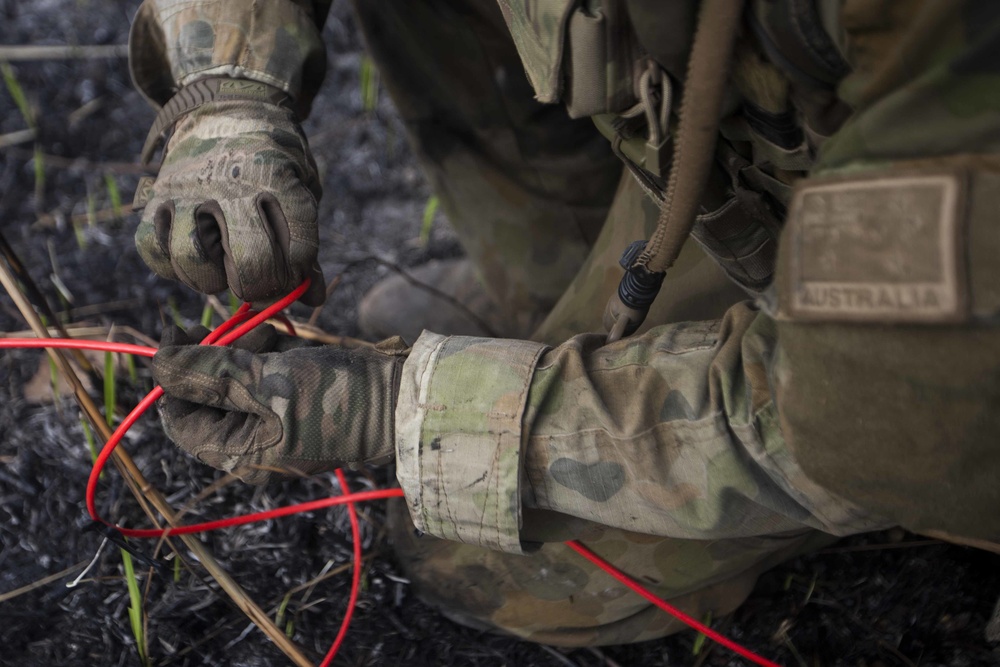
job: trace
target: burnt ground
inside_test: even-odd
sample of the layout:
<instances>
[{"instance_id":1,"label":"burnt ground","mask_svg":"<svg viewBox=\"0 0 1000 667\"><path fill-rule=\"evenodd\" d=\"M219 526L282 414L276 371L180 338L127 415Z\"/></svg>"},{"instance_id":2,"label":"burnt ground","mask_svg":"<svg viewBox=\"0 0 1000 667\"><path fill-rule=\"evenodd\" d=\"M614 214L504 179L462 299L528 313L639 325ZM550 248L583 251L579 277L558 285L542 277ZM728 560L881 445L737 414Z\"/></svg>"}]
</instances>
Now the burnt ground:
<instances>
[{"instance_id":1,"label":"burnt ground","mask_svg":"<svg viewBox=\"0 0 1000 667\"><path fill-rule=\"evenodd\" d=\"M86 210L113 210L105 179L113 180L127 203L137 180L134 160L153 115L130 85L123 58L16 62L14 72L36 114L38 141L0 148L0 229L67 323L132 327L156 339L174 309L188 324L198 320L204 303L196 294L150 275L131 244L137 218L102 215L87 225ZM851 538L765 575L743 608L715 625L749 647L786 665L1000 665L1000 647L985 640L983 630L1000 590L1000 558L986 553L892 532ZM429 194L384 93L375 111L364 111L359 82L363 51L344 2L339 2L325 28L332 69L306 128L323 172L324 267L328 278L351 266L324 311L319 324L334 334L354 335L357 300L387 269L365 258L379 257L408 267L461 252L445 222L439 218L425 247L416 241ZM93 557L101 539L86 528L83 493L90 464L78 412L71 400L32 404L25 399L25 384L45 362L38 352L0 352L0 596ZM640 645L565 652L460 628L420 603L402 578L382 537L380 508L365 507L365 550L371 555L356 619L338 661L345 665L726 665L742 663L720 648L694 655L694 632ZM139 665L128 621L128 598L119 555L107 547L80 586L66 588L67 577L0 603L0 665ZM144 570L150 660L157 665L278 665L287 661L195 566L174 576L151 576ZM275 612L289 590L350 559L349 529L344 512L336 510L210 534L204 542L263 607ZM0 0L0 44L123 44L137 0ZM218 475L176 451L149 417L133 430L125 445L148 476L179 507ZM345 572L290 597L285 614L293 639L318 659L334 637L350 584ZM200 518L212 518L324 496L336 487L330 475L257 489L232 484L212 494L194 511ZM144 520L116 472L106 475L99 505L104 515L136 526ZM0 136L24 129L27 124L6 90L0 90ZM0 295L0 332L23 331L24 324L7 295ZM140 363L137 383L119 381L120 404L132 405L151 380ZM385 484L384 470L352 475L356 488ZM36 170L35 145L44 157Z\"/></svg>"}]
</instances>

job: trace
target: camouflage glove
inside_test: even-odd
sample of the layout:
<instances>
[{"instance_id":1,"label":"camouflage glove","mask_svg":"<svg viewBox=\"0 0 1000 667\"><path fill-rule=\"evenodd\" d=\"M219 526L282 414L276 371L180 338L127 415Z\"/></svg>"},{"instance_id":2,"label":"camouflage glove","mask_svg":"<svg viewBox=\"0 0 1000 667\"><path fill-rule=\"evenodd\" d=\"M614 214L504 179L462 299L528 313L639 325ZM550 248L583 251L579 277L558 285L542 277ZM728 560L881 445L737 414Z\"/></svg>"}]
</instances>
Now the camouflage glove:
<instances>
[{"instance_id":1,"label":"camouflage glove","mask_svg":"<svg viewBox=\"0 0 1000 667\"><path fill-rule=\"evenodd\" d=\"M166 392L159 405L164 431L177 445L206 464L233 473L252 485L266 483L283 470L313 473L348 465L388 462L394 455L394 411L406 349L400 338L388 340L371 349L347 349L330 346L309 346L300 340L277 335L271 327L261 327L239 343L243 349L191 345L208 332L203 329L185 334L179 329L166 331L159 351L153 359L153 376Z\"/></svg>"},{"instance_id":2,"label":"camouflage glove","mask_svg":"<svg viewBox=\"0 0 1000 667\"><path fill-rule=\"evenodd\" d=\"M308 144L291 110L273 100L280 92L260 84L232 79L207 79L182 89L160 114L143 151L143 160L148 159L169 127L174 126L158 176L152 186L141 184L135 200L146 207L135 237L139 253L152 270L163 277L178 280L202 293L214 293L229 287L242 301L270 301L291 291L308 276L313 282L302 302L318 306L324 298L325 285L317 264L318 241L317 202L322 192ZM271 98L252 99L252 91L270 92Z\"/></svg>"}]
</instances>

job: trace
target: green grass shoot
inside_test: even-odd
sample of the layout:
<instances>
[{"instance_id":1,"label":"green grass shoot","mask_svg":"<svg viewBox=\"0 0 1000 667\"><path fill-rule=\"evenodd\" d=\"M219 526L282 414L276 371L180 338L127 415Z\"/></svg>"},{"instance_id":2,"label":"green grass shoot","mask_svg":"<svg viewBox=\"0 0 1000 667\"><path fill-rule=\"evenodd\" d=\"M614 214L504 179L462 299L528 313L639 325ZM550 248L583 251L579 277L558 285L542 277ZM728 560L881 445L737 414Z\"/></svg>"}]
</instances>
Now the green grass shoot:
<instances>
[{"instance_id":1,"label":"green grass shoot","mask_svg":"<svg viewBox=\"0 0 1000 667\"><path fill-rule=\"evenodd\" d=\"M89 423L85 417L81 414L80 419L81 425L88 447L91 457L92 463L96 464L96 462L98 455L97 444ZM98 475L101 480L105 479L105 474L103 471Z\"/></svg>"},{"instance_id":2,"label":"green grass shoot","mask_svg":"<svg viewBox=\"0 0 1000 667\"><path fill-rule=\"evenodd\" d=\"M127 585L131 604L128 610L130 623L133 635L136 641L137 650L139 655L141 664L146 666L150 665L147 654L144 631L142 599L131 556L127 551L121 549Z\"/></svg>"},{"instance_id":3,"label":"green grass shoot","mask_svg":"<svg viewBox=\"0 0 1000 667\"><path fill-rule=\"evenodd\" d=\"M115 418L116 394L114 371L114 357L112 352L105 352L104 375L104 396L106 415L106 420L109 426L112 426Z\"/></svg>"},{"instance_id":4,"label":"green grass shoot","mask_svg":"<svg viewBox=\"0 0 1000 667\"><path fill-rule=\"evenodd\" d=\"M705 634L702 633L698 633L694 641L692 648L692 655L697 656L703 650L705 642L707 638ZM703 624L710 627L712 622L712 612L708 611L703 620Z\"/></svg>"},{"instance_id":5,"label":"green grass shoot","mask_svg":"<svg viewBox=\"0 0 1000 667\"><path fill-rule=\"evenodd\" d=\"M28 127L34 129L36 128L33 112L29 104L26 96L16 77L14 70L6 61L0 61L0 71L4 80L5 85L10 95L13 99L23 118Z\"/></svg>"},{"instance_id":6,"label":"green grass shoot","mask_svg":"<svg viewBox=\"0 0 1000 667\"><path fill-rule=\"evenodd\" d=\"M86 217L88 226L94 226L96 223L96 212L97 202L93 192L92 192L88 186L87 204Z\"/></svg>"},{"instance_id":7,"label":"green grass shoot","mask_svg":"<svg viewBox=\"0 0 1000 667\"><path fill-rule=\"evenodd\" d=\"M89 424L86 419L81 414L80 421L81 425L91 456L92 463L95 463L98 455L95 439ZM101 474L103 477L103 472Z\"/></svg>"},{"instance_id":8,"label":"green grass shoot","mask_svg":"<svg viewBox=\"0 0 1000 667\"><path fill-rule=\"evenodd\" d=\"M815 591L817 584L818 576L815 572L812 577L803 601L803 605L808 604L808 603Z\"/></svg>"},{"instance_id":9,"label":"green grass shoot","mask_svg":"<svg viewBox=\"0 0 1000 667\"><path fill-rule=\"evenodd\" d=\"M104 173L104 179L105 185L116 221L122 217L122 201L120 192L114 177L109 173Z\"/></svg>"},{"instance_id":10,"label":"green grass shoot","mask_svg":"<svg viewBox=\"0 0 1000 667\"><path fill-rule=\"evenodd\" d=\"M421 229L419 239L420 247L426 246L429 241L431 231L436 213L439 206L439 200L436 195L432 195L427 201L423 212Z\"/></svg>"},{"instance_id":11,"label":"green grass shoot","mask_svg":"<svg viewBox=\"0 0 1000 667\"><path fill-rule=\"evenodd\" d=\"M35 194L36 200L40 200L44 192L46 179L45 174L45 159L40 144L36 143L34 147L33 164L34 168L35 190Z\"/></svg>"},{"instance_id":12,"label":"green grass shoot","mask_svg":"<svg viewBox=\"0 0 1000 667\"><path fill-rule=\"evenodd\" d=\"M59 372L56 364L52 357L46 354L50 375L50 382L53 400L54 403L58 406L60 401L59 382ZM46 315L40 315L40 320L45 328L48 329L49 324Z\"/></svg>"},{"instance_id":13,"label":"green grass shoot","mask_svg":"<svg viewBox=\"0 0 1000 667\"><path fill-rule=\"evenodd\" d=\"M809 667L809 663L804 658L795 646L786 632L782 637L782 641L791 653L800 667Z\"/></svg>"},{"instance_id":14,"label":"green grass shoot","mask_svg":"<svg viewBox=\"0 0 1000 667\"><path fill-rule=\"evenodd\" d=\"M174 583L179 583L181 579L181 564L179 556L175 555L173 561L174 561L173 570L173 579Z\"/></svg>"},{"instance_id":15,"label":"green grass shoot","mask_svg":"<svg viewBox=\"0 0 1000 667\"><path fill-rule=\"evenodd\" d=\"M287 607L290 601L292 596L292 592L288 592L284 597L278 608L275 619L275 625L280 626L284 620Z\"/></svg>"},{"instance_id":16,"label":"green grass shoot","mask_svg":"<svg viewBox=\"0 0 1000 667\"><path fill-rule=\"evenodd\" d=\"M211 305L207 301L202 311L200 323L203 327L207 328L211 328L211 325L214 311Z\"/></svg>"},{"instance_id":17,"label":"green grass shoot","mask_svg":"<svg viewBox=\"0 0 1000 667\"><path fill-rule=\"evenodd\" d=\"M96 224L96 199L93 193L88 186L88 192L86 202L86 214L87 226L92 227ZM84 233L82 224L74 221L73 225L78 247L82 250L86 249L87 243L86 237Z\"/></svg>"},{"instance_id":18,"label":"green grass shoot","mask_svg":"<svg viewBox=\"0 0 1000 667\"><path fill-rule=\"evenodd\" d=\"M230 291L228 294L228 301L229 305L230 315L234 315L240 306L240 300L235 294Z\"/></svg>"},{"instance_id":19,"label":"green grass shoot","mask_svg":"<svg viewBox=\"0 0 1000 667\"><path fill-rule=\"evenodd\" d=\"M370 57L364 56L361 61L360 70L360 87L363 109L367 112L371 112L375 110L378 104L379 90L379 71Z\"/></svg>"},{"instance_id":20,"label":"green grass shoot","mask_svg":"<svg viewBox=\"0 0 1000 667\"><path fill-rule=\"evenodd\" d=\"M183 329L185 329L184 322L174 297L168 297L168 307L174 324Z\"/></svg>"},{"instance_id":21,"label":"green grass shoot","mask_svg":"<svg viewBox=\"0 0 1000 667\"><path fill-rule=\"evenodd\" d=\"M138 381L137 373L134 356L130 354L126 354L124 357L130 382L134 385L136 385Z\"/></svg>"},{"instance_id":22,"label":"green grass shoot","mask_svg":"<svg viewBox=\"0 0 1000 667\"><path fill-rule=\"evenodd\" d=\"M21 114L27 126L31 129L36 129L35 115L21 86L12 67L5 61L0 61L0 71L7 90ZM44 157L40 145L36 141L34 149L34 160L35 192L36 200L40 201L44 192L45 180L45 174Z\"/></svg>"},{"instance_id":23,"label":"green grass shoot","mask_svg":"<svg viewBox=\"0 0 1000 667\"><path fill-rule=\"evenodd\" d=\"M59 388L59 372L55 362L51 357L47 356L50 374L50 381L53 397L53 402L56 404L57 408L61 405L61 400Z\"/></svg>"},{"instance_id":24,"label":"green grass shoot","mask_svg":"<svg viewBox=\"0 0 1000 667\"><path fill-rule=\"evenodd\" d=\"M75 238L77 243L80 250L85 250L87 245L86 238L83 232L82 225L74 223L73 226Z\"/></svg>"}]
</instances>

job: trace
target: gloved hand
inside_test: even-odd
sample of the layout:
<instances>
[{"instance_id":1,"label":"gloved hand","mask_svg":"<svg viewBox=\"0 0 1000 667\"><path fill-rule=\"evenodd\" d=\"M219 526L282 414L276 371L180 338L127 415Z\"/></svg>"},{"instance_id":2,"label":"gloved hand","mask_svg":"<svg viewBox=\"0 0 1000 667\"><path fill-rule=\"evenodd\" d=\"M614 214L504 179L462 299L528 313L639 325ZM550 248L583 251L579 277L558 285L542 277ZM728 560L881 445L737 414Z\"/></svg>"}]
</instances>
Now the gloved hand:
<instances>
[{"instance_id":1,"label":"gloved hand","mask_svg":"<svg viewBox=\"0 0 1000 667\"><path fill-rule=\"evenodd\" d=\"M166 435L176 444L206 464L233 473L250 484L264 484L284 468L309 474L348 465L388 462L394 455L394 413L400 380L399 375L407 351L400 337L384 341L374 348L350 349L305 344L299 339L280 336L266 324L241 339L242 349L195 345L208 331L200 327L186 334L177 327L165 331L161 347L153 359L153 376L166 392L158 406Z\"/></svg>"},{"instance_id":2,"label":"gloved hand","mask_svg":"<svg viewBox=\"0 0 1000 667\"><path fill-rule=\"evenodd\" d=\"M317 263L318 242L317 201L322 195L314 163L306 140L291 110L267 100L219 98L200 105L177 119L159 173L151 190L136 199L148 199L136 236L137 250L153 271L164 277L178 280L202 293L215 293L228 287L243 301L271 301L291 291L307 277L312 277L311 287L301 300L308 305L321 305L325 295L325 284Z\"/></svg>"}]
</instances>

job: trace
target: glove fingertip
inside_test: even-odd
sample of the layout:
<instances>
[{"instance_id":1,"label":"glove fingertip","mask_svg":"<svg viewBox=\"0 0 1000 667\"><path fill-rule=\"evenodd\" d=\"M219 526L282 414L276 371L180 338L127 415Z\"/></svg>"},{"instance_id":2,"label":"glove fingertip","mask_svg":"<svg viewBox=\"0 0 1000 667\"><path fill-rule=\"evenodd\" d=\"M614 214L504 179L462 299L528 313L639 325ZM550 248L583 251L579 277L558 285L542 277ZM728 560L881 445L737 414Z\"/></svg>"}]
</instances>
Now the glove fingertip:
<instances>
[{"instance_id":1,"label":"glove fingertip","mask_svg":"<svg viewBox=\"0 0 1000 667\"><path fill-rule=\"evenodd\" d=\"M186 331L190 343L199 343L205 339L211 332L209 328L199 324L191 327Z\"/></svg>"},{"instance_id":2,"label":"glove fingertip","mask_svg":"<svg viewBox=\"0 0 1000 667\"><path fill-rule=\"evenodd\" d=\"M179 280L178 276L171 262L168 247L164 246L157 230L154 218L154 209L148 208L144 214L142 220L136 230L134 241L141 258L152 271L161 277L173 280Z\"/></svg>"},{"instance_id":3,"label":"glove fingertip","mask_svg":"<svg viewBox=\"0 0 1000 667\"><path fill-rule=\"evenodd\" d=\"M272 325L264 323L258 326L232 343L233 348L247 351L253 353L265 353L273 351L277 342L278 336L276 329Z\"/></svg>"},{"instance_id":4,"label":"glove fingertip","mask_svg":"<svg viewBox=\"0 0 1000 667\"><path fill-rule=\"evenodd\" d=\"M196 325L185 330L177 324L170 324L165 327L161 336L160 348L198 344L210 333L209 329L200 325Z\"/></svg>"},{"instance_id":5,"label":"glove fingertip","mask_svg":"<svg viewBox=\"0 0 1000 667\"><path fill-rule=\"evenodd\" d=\"M317 262L311 269L309 275L311 283L307 290L299 300L305 305L311 307L317 307L322 306L325 302L327 297L326 292L326 283L325 278Z\"/></svg>"},{"instance_id":6,"label":"glove fingertip","mask_svg":"<svg viewBox=\"0 0 1000 667\"><path fill-rule=\"evenodd\" d=\"M159 349L163 349L172 346L188 344L189 342L187 334L184 329L176 324L169 324L164 329L161 335Z\"/></svg>"}]
</instances>

